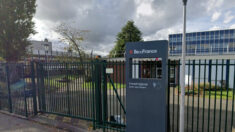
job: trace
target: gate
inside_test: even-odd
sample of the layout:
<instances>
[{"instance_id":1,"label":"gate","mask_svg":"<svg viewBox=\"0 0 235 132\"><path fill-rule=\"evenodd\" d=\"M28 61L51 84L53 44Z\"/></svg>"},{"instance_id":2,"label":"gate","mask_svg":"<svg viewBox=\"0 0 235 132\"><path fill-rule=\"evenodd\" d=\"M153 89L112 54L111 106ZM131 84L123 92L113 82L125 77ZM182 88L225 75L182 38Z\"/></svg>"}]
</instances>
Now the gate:
<instances>
[{"instance_id":1,"label":"gate","mask_svg":"<svg viewBox=\"0 0 235 132\"><path fill-rule=\"evenodd\" d=\"M102 101L103 112L102 114L103 116L102 121L103 119L102 125L103 129L109 131L125 131L126 123L126 96L125 67L125 62L123 61L111 61L107 62L104 62L103 67L102 75L103 79L102 80L103 88L102 94L103 92Z\"/></svg>"},{"instance_id":2,"label":"gate","mask_svg":"<svg viewBox=\"0 0 235 132\"><path fill-rule=\"evenodd\" d=\"M54 114L76 118L92 121L94 129L98 128L102 128L105 130L116 130L120 131L124 130L125 126L125 106L124 104L125 100L124 93L125 89L124 85L124 77L122 82L114 82L115 77L112 75L106 74L106 67L115 64L108 63L104 61L97 60L92 62L74 63L73 62L67 63L37 63L37 76L36 81L37 79L39 110L41 112ZM123 65L124 68L124 63L114 65ZM124 76L124 70L122 75Z\"/></svg>"}]
</instances>

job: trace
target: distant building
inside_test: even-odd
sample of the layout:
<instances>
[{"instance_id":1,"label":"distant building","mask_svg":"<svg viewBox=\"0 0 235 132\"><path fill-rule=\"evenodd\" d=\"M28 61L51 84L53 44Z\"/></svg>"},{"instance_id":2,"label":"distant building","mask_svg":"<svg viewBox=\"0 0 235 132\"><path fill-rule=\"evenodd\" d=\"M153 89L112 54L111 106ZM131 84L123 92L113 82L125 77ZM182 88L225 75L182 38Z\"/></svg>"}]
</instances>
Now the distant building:
<instances>
[{"instance_id":1,"label":"distant building","mask_svg":"<svg viewBox=\"0 0 235 132\"><path fill-rule=\"evenodd\" d=\"M228 29L226 30L206 31L201 32L197 32L187 33L186 36L186 55L191 59L195 56L206 56L209 59L214 59L212 58L207 56L214 56L218 57L228 56L223 58L231 58L231 55L235 55L235 30L233 29ZM181 56L182 52L182 34L170 34L169 37L169 54L170 58L175 58L173 57ZM214 58L216 59L218 59L219 58Z\"/></svg>"},{"instance_id":2,"label":"distant building","mask_svg":"<svg viewBox=\"0 0 235 132\"><path fill-rule=\"evenodd\" d=\"M222 59L230 59L230 63L234 63L235 55L235 29L228 29L224 30L208 31L199 32L195 32L187 33L186 36L186 60L210 60L215 64L217 58L220 65L222 63ZM169 58L172 60L178 60L181 58L182 52L182 34L170 34L169 37ZM233 75L235 71L232 67L229 72L224 69L224 73L229 74L230 72L231 76L229 77L224 75L221 79L221 67L217 69L218 76L217 78L218 82L222 82L225 80L229 80L229 87L231 88L233 85ZM178 78L179 72L177 66L175 71L174 68L176 67L172 66L174 67L170 67L171 71L171 73L176 73L170 75L170 82L174 84L178 84ZM208 72L209 66L209 61L207 61L206 71L203 70L205 69L201 69L201 73L207 72L206 78L207 82L211 78L212 83L215 83L215 76L217 75L213 71L210 75ZM193 70L192 66L186 65L186 80L192 81L192 76ZM195 82L197 82L200 77L199 78L197 74L195 74ZM195 66L195 73L198 73L198 66ZM213 64L212 69L215 70L215 66ZM179 61L174 62L179 64ZM203 82L203 79L200 81ZM192 61L191 62L192 65Z\"/></svg>"},{"instance_id":3,"label":"distant building","mask_svg":"<svg viewBox=\"0 0 235 132\"><path fill-rule=\"evenodd\" d=\"M227 29L225 30L208 31L187 33L186 36L186 59L188 64L190 60L191 65L186 65L185 71L186 73L186 81L185 79L187 85L191 85L193 76L193 70L195 70L195 82L199 82L198 81L200 77L200 81L202 82L204 81L202 75L199 77L198 72L199 66L197 65L193 68L192 63L194 62L191 60L196 60L196 63L198 63L198 60L202 60L201 64L205 63L206 59L206 71L202 68L200 69L201 73L206 73L205 79L208 84L210 78L213 84L215 84L215 77L216 75L214 71L210 74L208 73L209 69L209 60L212 60L212 63L215 64L216 59L218 59L218 63L221 64L223 60L229 59L232 65L235 61L235 29ZM169 34L169 59L173 61L176 65L176 66L173 65L169 67L170 69L170 75L169 77L170 85L178 85L179 81L180 73L178 65L180 61L182 53L182 34ZM233 68L229 68L229 72L224 67L223 71L224 75L222 78L221 66L218 66L217 73L217 81L221 83L225 80L229 80L229 88L233 87L233 82L234 78L233 76L235 72ZM125 61L125 58L108 58L107 61ZM114 72L120 72L121 67L113 66ZM140 76L139 72L140 66L136 66L136 76ZM156 71L146 67L145 69L147 70ZM212 70L215 70L215 65L212 65ZM229 74L229 77L224 74ZM228 62L224 61L224 64ZM119 81L117 78L117 82Z\"/></svg>"},{"instance_id":4,"label":"distant building","mask_svg":"<svg viewBox=\"0 0 235 132\"><path fill-rule=\"evenodd\" d=\"M40 41L30 40L31 46L30 44L27 48L27 51L30 55L30 57L26 58L25 59L29 61L32 60L44 60L48 59L49 60L53 60L55 56L56 57L68 57L79 58L79 54L75 52L71 51L53 51L52 42L49 42L48 39L43 40L45 41ZM82 57L87 58L94 58L95 56L94 54L90 55L91 54L86 54Z\"/></svg>"},{"instance_id":5,"label":"distant building","mask_svg":"<svg viewBox=\"0 0 235 132\"><path fill-rule=\"evenodd\" d=\"M45 41L38 41L32 40L30 41L31 45L28 46L27 49L28 52L34 54L46 54L46 52L49 53L53 52L52 51L52 42L49 42L48 39L43 40Z\"/></svg>"}]
</instances>

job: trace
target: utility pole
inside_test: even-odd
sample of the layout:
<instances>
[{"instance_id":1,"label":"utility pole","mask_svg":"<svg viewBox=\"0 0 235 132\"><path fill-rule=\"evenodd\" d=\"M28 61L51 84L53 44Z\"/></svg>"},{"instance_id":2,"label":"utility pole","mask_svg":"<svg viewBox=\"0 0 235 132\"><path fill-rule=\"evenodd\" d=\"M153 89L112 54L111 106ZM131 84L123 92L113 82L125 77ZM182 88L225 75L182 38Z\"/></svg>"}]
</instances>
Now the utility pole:
<instances>
[{"instance_id":1,"label":"utility pole","mask_svg":"<svg viewBox=\"0 0 235 132\"><path fill-rule=\"evenodd\" d=\"M187 0L183 0L183 33L182 54L181 62L182 62L181 72L179 73L181 73L180 78L181 93L181 97L180 112L180 132L184 132L184 112L185 96L185 64L186 48L186 10Z\"/></svg>"}]
</instances>

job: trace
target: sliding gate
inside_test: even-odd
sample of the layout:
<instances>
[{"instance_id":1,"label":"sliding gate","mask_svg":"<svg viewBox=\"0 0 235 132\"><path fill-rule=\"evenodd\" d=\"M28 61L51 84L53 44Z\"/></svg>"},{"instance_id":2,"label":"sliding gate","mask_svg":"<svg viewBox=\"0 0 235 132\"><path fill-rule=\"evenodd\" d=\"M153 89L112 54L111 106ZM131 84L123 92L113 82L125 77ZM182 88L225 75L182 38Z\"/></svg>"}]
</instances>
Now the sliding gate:
<instances>
[{"instance_id":1,"label":"sliding gate","mask_svg":"<svg viewBox=\"0 0 235 132\"><path fill-rule=\"evenodd\" d=\"M74 63L37 63L37 82L39 102L39 111L44 113L48 113L77 118L88 120L93 122L93 128L101 128L111 130L109 131L116 130L120 131L124 129L125 125L125 119L124 94L124 78L122 83L120 82L114 82L115 77L111 73L107 75L106 67L114 64L109 64L104 61L97 60L92 62ZM124 63L121 64L124 66Z\"/></svg>"}]
</instances>

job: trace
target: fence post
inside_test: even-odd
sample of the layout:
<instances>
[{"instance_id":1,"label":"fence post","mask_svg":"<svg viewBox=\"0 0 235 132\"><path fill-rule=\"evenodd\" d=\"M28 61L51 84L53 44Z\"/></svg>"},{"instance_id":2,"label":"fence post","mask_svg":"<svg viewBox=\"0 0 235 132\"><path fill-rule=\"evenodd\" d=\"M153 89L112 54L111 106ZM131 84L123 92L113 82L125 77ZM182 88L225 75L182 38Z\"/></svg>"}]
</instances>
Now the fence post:
<instances>
[{"instance_id":1,"label":"fence post","mask_svg":"<svg viewBox=\"0 0 235 132\"><path fill-rule=\"evenodd\" d=\"M226 87L226 94L227 92L226 101L226 105L225 120L225 132L227 132L227 128L228 114L228 102L229 88L229 84L230 78L229 80L230 74L229 76L230 72L230 60L227 60L226 63L226 85L225 83Z\"/></svg>"},{"instance_id":2,"label":"fence post","mask_svg":"<svg viewBox=\"0 0 235 132\"><path fill-rule=\"evenodd\" d=\"M41 96L40 100L41 98L41 104L42 102L41 106L42 110L40 111L45 112L46 111L46 107L45 96L45 92L44 77L44 71L43 64L40 64L39 72L40 70L39 74L40 72L40 85L41 91L40 89L41 93L40 91Z\"/></svg>"},{"instance_id":3,"label":"fence post","mask_svg":"<svg viewBox=\"0 0 235 132\"><path fill-rule=\"evenodd\" d=\"M171 128L170 121L170 73L171 75L170 69L171 65L171 61L169 58L168 63L168 81L167 96L167 131L169 132ZM178 89L179 91L179 88Z\"/></svg>"},{"instance_id":4,"label":"fence post","mask_svg":"<svg viewBox=\"0 0 235 132\"><path fill-rule=\"evenodd\" d=\"M69 72L68 63L66 63L66 78L67 84L66 82L67 92L67 96L68 110L68 115L72 114L71 113L70 102L70 98L69 85Z\"/></svg>"},{"instance_id":5,"label":"fence post","mask_svg":"<svg viewBox=\"0 0 235 132\"><path fill-rule=\"evenodd\" d=\"M95 114L96 116L95 109L95 84L96 80L95 82L96 75L95 72L96 74L95 69L95 67L96 65L94 61L92 61L92 104L93 118L93 130L97 129L96 128L96 119Z\"/></svg>"},{"instance_id":6,"label":"fence post","mask_svg":"<svg viewBox=\"0 0 235 132\"><path fill-rule=\"evenodd\" d=\"M103 98L101 99L103 99L102 103L103 103L102 107L103 111L102 116L103 114L103 124L105 127L105 123L107 118L107 83L106 68L106 62L105 59L102 63L102 84Z\"/></svg>"},{"instance_id":7,"label":"fence post","mask_svg":"<svg viewBox=\"0 0 235 132\"><path fill-rule=\"evenodd\" d=\"M36 95L36 91L35 76L35 68L34 70L35 66L34 68L34 63L32 60L31 65L31 75L32 87L33 101L34 115L37 115L37 104Z\"/></svg>"},{"instance_id":8,"label":"fence post","mask_svg":"<svg viewBox=\"0 0 235 132\"><path fill-rule=\"evenodd\" d=\"M36 76L37 84L36 84L38 96L37 98L38 100L38 108L39 106L38 110L40 111L42 107L41 106L41 99L40 101L41 97L41 96L40 92L41 94L40 87L40 80L39 76L40 78L39 71L40 71L39 68L39 63L36 62L35 65L36 63L36 75L35 73Z\"/></svg>"},{"instance_id":9,"label":"fence post","mask_svg":"<svg viewBox=\"0 0 235 132\"><path fill-rule=\"evenodd\" d=\"M98 125L102 124L102 109L101 104L102 106L101 101L101 64L99 60L96 60L95 65L95 96L96 100L95 98L96 104L96 117L98 124Z\"/></svg>"},{"instance_id":10,"label":"fence post","mask_svg":"<svg viewBox=\"0 0 235 132\"><path fill-rule=\"evenodd\" d=\"M26 83L24 86L24 90L23 88L24 92L24 103L25 101L24 105L25 113L26 118L28 118L28 112L27 105L28 107L27 102L26 91L25 93L26 89ZM28 66L23 64L22 67L23 67L22 70L23 74L22 75L24 81L26 81L24 76L25 74L25 69L27 68L24 68Z\"/></svg>"},{"instance_id":11,"label":"fence post","mask_svg":"<svg viewBox=\"0 0 235 132\"><path fill-rule=\"evenodd\" d=\"M8 96L9 110L10 113L12 113L12 103L11 94L10 83L10 79L9 66L7 62L6 65L6 76L7 82Z\"/></svg>"}]
</instances>

